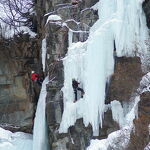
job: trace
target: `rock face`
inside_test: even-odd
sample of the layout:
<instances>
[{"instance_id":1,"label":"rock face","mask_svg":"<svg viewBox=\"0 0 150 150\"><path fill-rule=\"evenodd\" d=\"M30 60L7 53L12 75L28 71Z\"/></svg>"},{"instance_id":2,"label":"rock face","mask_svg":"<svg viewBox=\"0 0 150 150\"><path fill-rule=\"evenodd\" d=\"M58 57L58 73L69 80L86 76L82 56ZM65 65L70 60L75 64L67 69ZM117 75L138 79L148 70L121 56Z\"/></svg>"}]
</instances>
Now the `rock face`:
<instances>
[{"instance_id":1,"label":"rock face","mask_svg":"<svg viewBox=\"0 0 150 150\"><path fill-rule=\"evenodd\" d=\"M46 40L47 49L46 60L46 70L45 74L49 75L50 82L47 86L46 111L50 148L53 150L84 150L89 144L92 137L94 139L91 126L84 127L82 119L78 120L74 126L69 128L68 134L59 134L58 129L61 121L63 110L63 94L61 90L63 86L64 76L62 58L66 55L69 43L69 36L70 32L73 36L72 42L76 42L80 41L84 42L88 37L90 27L95 23L98 18L97 11L90 8L99 1L97 0L80 0L74 5L72 0L34 0L37 17L36 15L38 38L30 39L28 35L21 35L21 37L16 37L12 40L7 40L1 39L0 42L0 114L0 125L12 130L20 130L28 132L31 132L32 124L32 120L34 117L34 108L38 98L38 94L40 89L36 84L31 82L30 77L30 73L33 69L41 74L41 65L39 57L40 53L41 41L44 37ZM141 63L139 58L128 58L122 57L120 58L115 58L116 62L114 75L112 76L111 80L106 89L107 96L106 101L107 104L114 100L118 100L122 103L126 101L128 102L134 94L139 86L140 80L143 74L141 68ZM135 127L135 133L132 133L131 144L128 150L137 149L142 150L149 140L148 130L149 120L149 92L141 95L142 100L139 105L139 119L134 121ZM113 121L111 111L109 110L104 114L103 129L100 130L100 135L97 139L102 139L107 137L109 133L119 129L119 127L117 123ZM150 4L150 0L145 0L143 7L146 14L148 27L150 27L149 17L150 13L149 8ZM50 22L46 23L49 14L54 14L59 15L62 19L62 21L54 22ZM142 147L139 143L139 138L142 143ZM13 125L12 129L10 125Z\"/></svg>"},{"instance_id":2,"label":"rock face","mask_svg":"<svg viewBox=\"0 0 150 150\"><path fill-rule=\"evenodd\" d=\"M150 6L150 0L145 0L143 4L143 8L145 12L146 15L147 25L150 29L150 8L149 10Z\"/></svg>"},{"instance_id":3,"label":"rock face","mask_svg":"<svg viewBox=\"0 0 150 150\"><path fill-rule=\"evenodd\" d=\"M66 134L59 134L58 129L60 124L63 111L63 94L61 90L63 86L64 75L63 74L63 66L62 59L65 55L69 44L68 40L69 38L68 34L72 31L73 38L72 42L85 41L88 37L88 32L91 26L95 23L98 18L97 12L89 7L93 6L99 0L83 0L73 5L71 0L62 1L58 0L37 0L36 4L38 27L38 32L42 38L46 38L47 47L46 66L46 71L49 75L50 80L52 80L47 86L47 90L46 111L46 115L48 127L49 140L50 144L52 150L58 150L62 148L64 150L84 150L89 144L91 137L93 139L91 126L85 128L83 124L81 119L76 122L75 126L69 128L69 132ZM106 90L107 94L106 103L109 103L114 100L118 100L122 102L129 101L132 96L136 91L139 86L139 83L143 74L141 68L141 63L139 58L128 58L123 57L119 58L116 58L115 72ZM117 123L113 121L111 111L107 111L104 118L103 125L103 129L100 130L100 136L96 138L102 139L106 138L108 134L114 131L120 129ZM62 22L49 22L46 24L47 15L44 14L54 14L58 15L62 18ZM42 9L38 9L40 5Z\"/></svg>"},{"instance_id":4,"label":"rock face","mask_svg":"<svg viewBox=\"0 0 150 150\"><path fill-rule=\"evenodd\" d=\"M62 18L62 22L50 22L46 24L45 31L41 34L46 37L47 48L46 65L46 70L49 75L50 82L47 86L47 92L48 92L47 96L46 105L46 115L48 127L49 136L50 148L54 150L58 150L63 148L63 150L78 150L76 149L84 150L89 144L90 140L92 136L92 130L90 126L85 128L81 120L77 121L75 126L69 128L69 132L66 134L59 134L58 129L60 124L63 111L63 94L61 90L63 86L64 75L62 58L66 55L68 48L69 43L68 39L69 39L68 35L71 30L73 37L73 42L84 41L87 39L90 26L92 26L97 19L98 19L97 12L89 8L85 10L83 9L87 7L86 5L90 6L94 4L92 1L83 1L84 5L80 3L76 5L72 5L71 1L65 1L65 4L61 1L46 2L48 3L43 7L51 6L51 8L47 9L45 13L50 13L47 11L53 11L52 14L57 14ZM40 0L39 2L36 4L39 4Z\"/></svg>"},{"instance_id":5,"label":"rock face","mask_svg":"<svg viewBox=\"0 0 150 150\"><path fill-rule=\"evenodd\" d=\"M38 94L38 90L36 94L35 92L30 78L31 73L31 69L36 69L36 67L38 63L38 43L35 39L31 39L30 40L29 35L21 35L21 37L16 37L12 40L7 40L1 39L0 42L0 97L0 125L6 128L13 130L21 130L29 132L31 132L32 122L34 109L33 104L35 98Z\"/></svg>"},{"instance_id":6,"label":"rock face","mask_svg":"<svg viewBox=\"0 0 150 150\"><path fill-rule=\"evenodd\" d=\"M110 82L110 84L108 84L107 94L106 103L110 103L109 102L114 100L125 101L129 101L131 97L136 91L136 90L139 86L139 83L143 75L141 68L141 65L140 58L127 58L123 57L117 58L116 56L116 60L115 69L114 73Z\"/></svg>"}]
</instances>

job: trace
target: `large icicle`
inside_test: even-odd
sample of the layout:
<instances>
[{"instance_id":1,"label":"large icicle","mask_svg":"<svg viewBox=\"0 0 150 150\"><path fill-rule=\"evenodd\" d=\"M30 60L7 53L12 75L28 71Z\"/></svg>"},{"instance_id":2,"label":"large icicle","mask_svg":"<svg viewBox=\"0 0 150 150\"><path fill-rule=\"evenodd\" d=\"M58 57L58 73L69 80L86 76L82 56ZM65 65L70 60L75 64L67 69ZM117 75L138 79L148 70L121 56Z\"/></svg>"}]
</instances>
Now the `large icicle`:
<instances>
[{"instance_id":1,"label":"large icicle","mask_svg":"<svg viewBox=\"0 0 150 150\"><path fill-rule=\"evenodd\" d=\"M142 58L147 51L147 47L145 42L148 37L146 22L144 14L142 10L142 5L141 0L131 0L133 1L125 0L100 0L98 9L100 19L96 22L90 30L90 34L88 40L83 43L79 42L70 44L66 58L64 60L64 71L65 76L63 92L64 92L64 111L61 124L58 132L67 132L67 129L75 123L78 118L83 118L84 123L86 127L89 123L92 125L94 133L98 132L100 123L102 127L102 121L105 105L105 86L106 82L108 82L110 77L113 73L114 67L114 62L113 57L115 48L116 48L117 56L134 56L136 55ZM79 81L85 92L83 99L79 99L77 103L73 104L74 95L71 82L73 78Z\"/></svg>"},{"instance_id":2,"label":"large icicle","mask_svg":"<svg viewBox=\"0 0 150 150\"><path fill-rule=\"evenodd\" d=\"M33 150L48 150L48 139L46 123L45 113L46 97L47 94L46 89L46 85L48 82L48 78L47 76L43 82L42 87L40 94L39 100L37 106L36 114L34 122L33 139Z\"/></svg>"},{"instance_id":3,"label":"large icicle","mask_svg":"<svg viewBox=\"0 0 150 150\"><path fill-rule=\"evenodd\" d=\"M126 115L125 117L123 116L122 115L124 122L122 122L118 121L122 118L118 117L117 118L118 113L114 113L114 109L114 108L113 109L113 116L114 120L121 123L121 125L125 125L120 130L113 132L109 134L107 139L99 140L91 140L91 143L89 147L87 147L87 150L99 150L116 149L122 149L120 150L126 149L130 140L130 134L132 130L133 132L133 121L136 117L137 115L137 111L138 103L140 100L140 96L136 96L135 99L134 104L131 109ZM121 108L122 107L118 105L120 105L119 102L115 101L114 100L111 104L112 106L110 107L114 107L115 104L117 106L116 109L118 108L121 109ZM121 110L121 114L123 113L122 110ZM119 110L115 111L117 112L118 111L119 113Z\"/></svg>"},{"instance_id":4,"label":"large icicle","mask_svg":"<svg viewBox=\"0 0 150 150\"><path fill-rule=\"evenodd\" d=\"M111 102L112 117L114 121L115 121L120 124L118 125L121 127L123 127L125 124L125 117L123 111L123 109L120 102L115 100Z\"/></svg>"},{"instance_id":5,"label":"large icicle","mask_svg":"<svg viewBox=\"0 0 150 150\"><path fill-rule=\"evenodd\" d=\"M43 70L45 73L45 66L46 62L45 64L46 58L47 49L46 46L46 41L45 37L42 41L42 60Z\"/></svg>"}]
</instances>

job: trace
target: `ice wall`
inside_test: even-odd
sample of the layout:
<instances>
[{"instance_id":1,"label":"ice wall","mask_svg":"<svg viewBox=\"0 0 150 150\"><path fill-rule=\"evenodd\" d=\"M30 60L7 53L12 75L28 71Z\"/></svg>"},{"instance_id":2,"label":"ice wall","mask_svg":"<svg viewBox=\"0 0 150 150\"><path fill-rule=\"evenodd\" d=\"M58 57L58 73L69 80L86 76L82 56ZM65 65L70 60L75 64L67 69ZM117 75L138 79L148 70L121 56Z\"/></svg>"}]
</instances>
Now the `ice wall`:
<instances>
[{"instance_id":1,"label":"ice wall","mask_svg":"<svg viewBox=\"0 0 150 150\"><path fill-rule=\"evenodd\" d=\"M63 90L64 96L64 111L61 124L58 132L67 132L67 129L75 123L77 119L82 118L86 127L89 124L91 124L95 135L98 134L99 124L102 126L102 122L105 105L105 84L109 81L110 77L113 73L114 67L114 58L115 52L119 56L134 56L136 55L142 58L147 52L147 47L145 42L148 37L146 22L144 14L142 10L142 4L141 0L131 0L133 1L125 0L101 0L98 4L99 19L93 26L90 30L90 34L88 40L83 43L79 42L70 44L67 55L64 59L64 71L65 77ZM74 78L79 81L85 92L83 99L80 99L80 95L77 103L73 103L74 97L72 86L72 79ZM71 33L68 40L71 41ZM116 50L116 52L113 51Z\"/></svg>"},{"instance_id":2,"label":"ice wall","mask_svg":"<svg viewBox=\"0 0 150 150\"><path fill-rule=\"evenodd\" d=\"M46 88L46 84L47 84L49 80L48 81L48 77L47 76L43 82L42 87L40 94L39 100L38 101L36 113L34 121L33 138L33 150L48 150L48 139L46 123L45 111L46 95L47 95Z\"/></svg>"},{"instance_id":3,"label":"ice wall","mask_svg":"<svg viewBox=\"0 0 150 150\"><path fill-rule=\"evenodd\" d=\"M131 130L132 132L134 127L133 122L133 120L136 118L137 114L138 103L140 100L140 96L136 96L134 102L134 104L129 112L125 115L123 115L123 109L120 103L121 102L115 101L111 102L112 111L113 119L117 122L119 123L122 128L120 130L113 132L110 134L109 134L107 139L99 140L91 140L90 146L86 148L88 149L86 150L99 150L116 149L122 150L126 149L130 140L130 136Z\"/></svg>"}]
</instances>

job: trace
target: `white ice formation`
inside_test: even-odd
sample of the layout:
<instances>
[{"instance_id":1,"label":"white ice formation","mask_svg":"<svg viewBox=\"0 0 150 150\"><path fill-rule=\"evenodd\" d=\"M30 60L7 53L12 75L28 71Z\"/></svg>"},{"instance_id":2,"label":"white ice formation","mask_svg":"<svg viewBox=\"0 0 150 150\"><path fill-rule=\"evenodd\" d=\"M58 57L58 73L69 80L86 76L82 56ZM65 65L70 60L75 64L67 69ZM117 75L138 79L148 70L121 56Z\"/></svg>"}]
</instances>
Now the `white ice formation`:
<instances>
[{"instance_id":1,"label":"white ice formation","mask_svg":"<svg viewBox=\"0 0 150 150\"><path fill-rule=\"evenodd\" d=\"M135 56L139 56L143 59L147 52L147 46L145 42L148 38L148 29L147 29L145 16L142 9L142 2L139 0L131 0L133 1L125 0L101 0L94 8L98 8L99 16L99 20L91 27L90 32L89 39L85 42L71 43L71 35L69 35L69 45L68 52L63 62L64 64L64 71L65 77L63 90L64 96L64 111L61 124L59 130L60 133L66 133L69 127L74 125L77 119L82 118L85 125L91 124L95 135L99 133L98 129L100 124L102 127L102 122L105 106L105 88L106 82L108 82L114 70L114 56L117 55L118 57L125 56L129 57ZM73 77L81 83L80 86L84 89L85 93L84 97L80 99L75 103L73 103L74 97L72 86L72 81ZM121 116L118 116L119 118L113 118L118 120ZM122 108L118 105L117 105L120 109ZM124 121L119 123L123 124Z\"/></svg>"},{"instance_id":2,"label":"white ice formation","mask_svg":"<svg viewBox=\"0 0 150 150\"><path fill-rule=\"evenodd\" d=\"M46 103L46 97L47 93L46 88L46 84L47 84L49 80L48 81L48 77L47 76L43 82L41 92L40 91L40 96L38 101L36 113L34 121L33 139L33 150L48 150L48 135L46 123L45 109Z\"/></svg>"}]
</instances>

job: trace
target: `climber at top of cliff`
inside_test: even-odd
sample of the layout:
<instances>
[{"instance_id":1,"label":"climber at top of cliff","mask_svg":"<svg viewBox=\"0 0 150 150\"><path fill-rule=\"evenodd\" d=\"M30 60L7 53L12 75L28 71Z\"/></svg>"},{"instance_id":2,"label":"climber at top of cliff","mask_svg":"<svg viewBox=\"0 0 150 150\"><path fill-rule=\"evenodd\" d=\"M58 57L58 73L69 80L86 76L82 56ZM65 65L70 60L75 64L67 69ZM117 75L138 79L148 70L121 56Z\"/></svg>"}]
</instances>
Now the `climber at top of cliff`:
<instances>
[{"instance_id":1,"label":"climber at top of cliff","mask_svg":"<svg viewBox=\"0 0 150 150\"><path fill-rule=\"evenodd\" d=\"M84 92L84 90L83 89L78 87L78 86L80 83L74 79L72 79L72 86L74 91L75 97L74 103L75 102L77 101L77 91L81 91L81 98L83 98Z\"/></svg>"},{"instance_id":2,"label":"climber at top of cliff","mask_svg":"<svg viewBox=\"0 0 150 150\"><path fill-rule=\"evenodd\" d=\"M40 78L38 73L34 73L36 72L34 71L31 72L31 76L32 82L33 80L36 84L37 82L39 86L40 85L41 87L42 83L43 80Z\"/></svg>"}]
</instances>

